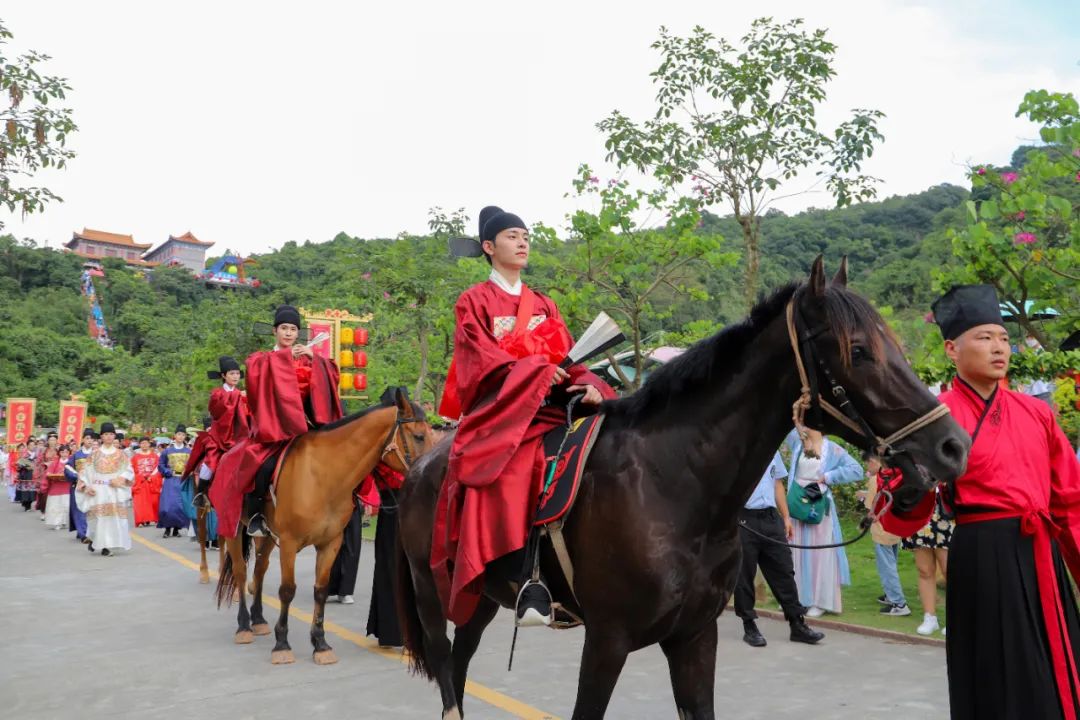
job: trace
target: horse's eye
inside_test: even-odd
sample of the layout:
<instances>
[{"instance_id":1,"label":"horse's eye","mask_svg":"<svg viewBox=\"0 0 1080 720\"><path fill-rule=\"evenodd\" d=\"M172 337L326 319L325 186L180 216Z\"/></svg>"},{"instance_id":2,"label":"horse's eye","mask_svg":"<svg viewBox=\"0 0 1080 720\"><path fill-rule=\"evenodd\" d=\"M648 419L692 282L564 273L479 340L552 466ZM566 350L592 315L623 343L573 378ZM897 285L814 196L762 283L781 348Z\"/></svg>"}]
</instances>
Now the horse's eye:
<instances>
[{"instance_id":1,"label":"horse's eye","mask_svg":"<svg viewBox=\"0 0 1080 720\"><path fill-rule=\"evenodd\" d=\"M863 346L853 345L851 349L851 358L853 363L859 363L870 358L868 351Z\"/></svg>"},{"instance_id":2,"label":"horse's eye","mask_svg":"<svg viewBox=\"0 0 1080 720\"><path fill-rule=\"evenodd\" d=\"M414 440L418 443L423 443L425 438L425 435L421 433L415 433L414 435L413 433Z\"/></svg>"}]
</instances>

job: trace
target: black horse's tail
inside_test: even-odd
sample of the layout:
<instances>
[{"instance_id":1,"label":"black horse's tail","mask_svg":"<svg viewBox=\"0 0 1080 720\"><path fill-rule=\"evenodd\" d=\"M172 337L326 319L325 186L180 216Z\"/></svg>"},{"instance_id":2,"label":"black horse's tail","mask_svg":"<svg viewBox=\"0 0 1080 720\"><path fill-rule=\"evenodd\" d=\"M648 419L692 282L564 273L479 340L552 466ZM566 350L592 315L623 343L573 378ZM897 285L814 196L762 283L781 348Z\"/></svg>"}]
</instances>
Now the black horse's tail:
<instances>
[{"instance_id":1,"label":"black horse's tail","mask_svg":"<svg viewBox=\"0 0 1080 720\"><path fill-rule=\"evenodd\" d=\"M226 552L215 593L216 602L219 610L223 602L228 606L232 605L234 593L238 587L236 576L235 578L231 553ZM241 544L243 557L246 563L250 556L251 544L251 538L242 527L237 531L242 534Z\"/></svg>"},{"instance_id":2,"label":"black horse's tail","mask_svg":"<svg viewBox=\"0 0 1080 720\"><path fill-rule=\"evenodd\" d=\"M396 574L397 590L395 594L397 615L403 635L404 646L408 652L410 672L423 676L430 680L435 680L435 673L427 661L424 639L425 635L418 608L415 588L409 561L405 551L399 527L396 543Z\"/></svg>"}]
</instances>

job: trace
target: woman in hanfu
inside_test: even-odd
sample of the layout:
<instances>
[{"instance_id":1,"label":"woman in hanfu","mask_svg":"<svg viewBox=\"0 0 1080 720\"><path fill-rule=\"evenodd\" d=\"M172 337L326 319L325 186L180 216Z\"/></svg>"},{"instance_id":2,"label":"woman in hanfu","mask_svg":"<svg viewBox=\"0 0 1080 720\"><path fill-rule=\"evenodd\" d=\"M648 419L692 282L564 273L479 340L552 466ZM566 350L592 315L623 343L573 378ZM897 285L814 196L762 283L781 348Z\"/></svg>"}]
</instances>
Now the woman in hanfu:
<instances>
[{"instance_id":1,"label":"woman in hanfu","mask_svg":"<svg viewBox=\"0 0 1080 720\"><path fill-rule=\"evenodd\" d=\"M129 459L116 443L115 427L111 423L104 423L100 430L101 446L95 450L81 472L76 493L80 509L86 513L88 523L89 551L93 553L96 544L104 557L110 555L112 550L122 548L130 551L131 542L128 518L128 507L134 475Z\"/></svg>"},{"instance_id":2,"label":"woman in hanfu","mask_svg":"<svg viewBox=\"0 0 1080 720\"><path fill-rule=\"evenodd\" d=\"M59 446L59 450L46 450L47 499L46 504L46 526L56 530L66 530L70 511L69 505L71 484L65 473L66 464L70 454L68 446Z\"/></svg>"}]
</instances>

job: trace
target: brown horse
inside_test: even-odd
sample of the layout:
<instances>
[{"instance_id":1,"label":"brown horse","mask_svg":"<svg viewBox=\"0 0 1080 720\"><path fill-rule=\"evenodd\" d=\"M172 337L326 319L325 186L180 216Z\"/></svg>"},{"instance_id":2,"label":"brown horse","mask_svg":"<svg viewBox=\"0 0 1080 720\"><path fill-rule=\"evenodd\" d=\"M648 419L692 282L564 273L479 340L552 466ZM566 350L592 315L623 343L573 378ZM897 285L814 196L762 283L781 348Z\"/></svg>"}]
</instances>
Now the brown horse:
<instances>
[{"instance_id":1,"label":"brown horse","mask_svg":"<svg viewBox=\"0 0 1080 720\"><path fill-rule=\"evenodd\" d=\"M667 657L678 716L681 720L713 719L718 619L732 593L740 563L737 516L792 424L793 400L814 397L807 423L862 446L882 446L851 427L870 428L870 434L888 439L890 461L910 469L897 502L907 507L940 480L952 480L965 469L969 438L949 416L938 417L938 403L912 371L880 316L866 300L846 289L846 262L829 285L819 257L807 283L787 285L754 307L747 319L701 342L654 373L637 393L604 404L605 423L588 460L578 500L562 531L575 569L571 593L546 542L539 561L556 600L584 619L585 636L573 719L602 718L629 652L658 643ZM446 620L429 565L436 500L444 476L450 443L445 441L410 471L399 501L399 613L414 670L439 683L444 718L460 718L467 668L483 633L500 606L511 607L515 597L510 579L489 566L482 600L470 621L456 627L452 646L446 635ZM829 397L862 420L841 422L824 413L818 387L833 388ZM797 366L805 361L809 379L801 381Z\"/></svg>"},{"instance_id":2,"label":"brown horse","mask_svg":"<svg viewBox=\"0 0 1080 720\"><path fill-rule=\"evenodd\" d=\"M315 663L328 665L338 660L324 638L323 619L330 571L342 542L342 534L353 510L353 491L381 460L401 473L432 446L431 429L420 407L410 402L403 388L394 393L394 403L376 406L304 434L291 445L282 464L276 488L265 503L264 514L279 548L281 573L279 595L281 610L275 629L276 643L271 656L273 664L295 662L287 639L289 607L295 595L295 557L302 548L314 545L317 551L314 593L315 604L311 632ZM251 539L242 529L238 537L226 539L228 554L221 571L217 591L218 605L231 598L234 591L239 591L238 629L234 641L242 645L253 641L253 636L271 632L262 612L262 583L275 542L274 537L258 538L250 615L245 600L246 563Z\"/></svg>"}]
</instances>

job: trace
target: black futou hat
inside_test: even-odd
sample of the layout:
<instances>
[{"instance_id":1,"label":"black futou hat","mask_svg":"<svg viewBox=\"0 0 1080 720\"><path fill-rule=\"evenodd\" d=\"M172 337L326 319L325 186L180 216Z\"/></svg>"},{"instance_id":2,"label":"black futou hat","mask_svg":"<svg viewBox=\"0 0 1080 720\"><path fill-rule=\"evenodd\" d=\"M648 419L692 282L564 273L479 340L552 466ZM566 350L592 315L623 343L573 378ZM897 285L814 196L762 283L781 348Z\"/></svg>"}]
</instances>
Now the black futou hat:
<instances>
[{"instance_id":1,"label":"black futou hat","mask_svg":"<svg viewBox=\"0 0 1080 720\"><path fill-rule=\"evenodd\" d=\"M108 433L112 433L115 435L116 432L114 424L110 422L104 422L101 426L99 431L101 435Z\"/></svg>"},{"instance_id":2,"label":"black futou hat","mask_svg":"<svg viewBox=\"0 0 1080 720\"><path fill-rule=\"evenodd\" d=\"M946 340L954 340L969 329L982 325L991 324L1004 327L999 301L995 289L989 285L958 285L952 287L947 293L933 303L932 308L934 319Z\"/></svg>"},{"instance_id":3,"label":"black futou hat","mask_svg":"<svg viewBox=\"0 0 1080 720\"><path fill-rule=\"evenodd\" d=\"M294 324L298 329L301 325L301 317L299 311L294 306L288 305L281 305L276 309L273 324L275 328L282 324L287 323Z\"/></svg>"},{"instance_id":4,"label":"black futou hat","mask_svg":"<svg viewBox=\"0 0 1080 720\"><path fill-rule=\"evenodd\" d=\"M514 214L506 212L495 206L488 206L481 210L479 218L479 237L481 242L486 240L493 241L500 232L513 228L528 229L520 217Z\"/></svg>"},{"instance_id":5,"label":"black futou hat","mask_svg":"<svg viewBox=\"0 0 1080 720\"><path fill-rule=\"evenodd\" d=\"M187 435L187 431L186 426L182 424L178 424L174 433L181 433L181 432L185 434L185 436Z\"/></svg>"},{"instance_id":6,"label":"black futou hat","mask_svg":"<svg viewBox=\"0 0 1080 720\"><path fill-rule=\"evenodd\" d=\"M244 374L239 364L235 359L229 356L219 356L219 371L212 370L207 372L208 379L222 379L228 371L239 370L243 379Z\"/></svg>"},{"instance_id":7,"label":"black futou hat","mask_svg":"<svg viewBox=\"0 0 1080 720\"><path fill-rule=\"evenodd\" d=\"M456 257L484 257L490 261L489 256L482 251L481 243L485 240L493 241L500 231L512 228L528 229L519 216L507 212L496 206L486 206L480 212L478 220L478 240L466 237L452 237L449 242L451 256Z\"/></svg>"}]
</instances>

